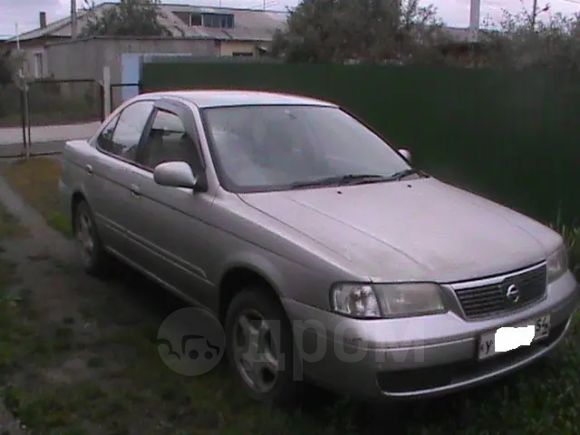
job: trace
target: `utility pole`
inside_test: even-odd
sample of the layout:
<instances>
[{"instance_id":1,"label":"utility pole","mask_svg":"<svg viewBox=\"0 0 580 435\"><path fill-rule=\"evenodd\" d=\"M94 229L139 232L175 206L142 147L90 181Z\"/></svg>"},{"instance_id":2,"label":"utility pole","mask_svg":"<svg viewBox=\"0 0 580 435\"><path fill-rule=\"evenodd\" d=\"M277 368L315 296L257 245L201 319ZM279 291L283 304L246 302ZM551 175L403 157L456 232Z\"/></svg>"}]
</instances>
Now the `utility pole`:
<instances>
[{"instance_id":1,"label":"utility pole","mask_svg":"<svg viewBox=\"0 0 580 435\"><path fill-rule=\"evenodd\" d=\"M71 37L72 39L76 39L77 35L77 13L76 0L71 0Z\"/></svg>"},{"instance_id":2,"label":"utility pole","mask_svg":"<svg viewBox=\"0 0 580 435\"><path fill-rule=\"evenodd\" d=\"M28 88L24 73L23 65L21 63L18 73L18 78L17 82L21 92L21 116L22 122L23 152L27 158L29 157L30 129L29 123ZM17 52L19 56L21 52L20 35L18 22L15 22L15 31Z\"/></svg>"},{"instance_id":3,"label":"utility pole","mask_svg":"<svg viewBox=\"0 0 580 435\"><path fill-rule=\"evenodd\" d=\"M469 34L470 42L478 42L480 23L480 11L481 5L480 0L471 0L470 9L470 15Z\"/></svg>"},{"instance_id":4,"label":"utility pole","mask_svg":"<svg viewBox=\"0 0 580 435\"><path fill-rule=\"evenodd\" d=\"M20 41L19 26L17 22L16 21L15 25L16 43L17 49L19 52L20 48Z\"/></svg>"}]
</instances>

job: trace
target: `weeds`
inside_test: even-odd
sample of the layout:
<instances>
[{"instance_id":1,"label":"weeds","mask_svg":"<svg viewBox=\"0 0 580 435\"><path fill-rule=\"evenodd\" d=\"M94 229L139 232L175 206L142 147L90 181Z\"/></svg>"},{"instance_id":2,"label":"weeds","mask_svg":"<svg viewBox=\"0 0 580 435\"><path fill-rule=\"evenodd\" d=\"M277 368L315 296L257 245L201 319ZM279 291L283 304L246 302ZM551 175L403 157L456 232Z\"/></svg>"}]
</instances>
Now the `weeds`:
<instances>
[{"instance_id":1,"label":"weeds","mask_svg":"<svg viewBox=\"0 0 580 435\"><path fill-rule=\"evenodd\" d=\"M568 249L569 257L570 270L575 274L578 279L580 279L580 227L577 227L564 223L561 217L561 213L559 211L555 223L551 225L552 228L561 234Z\"/></svg>"}]
</instances>

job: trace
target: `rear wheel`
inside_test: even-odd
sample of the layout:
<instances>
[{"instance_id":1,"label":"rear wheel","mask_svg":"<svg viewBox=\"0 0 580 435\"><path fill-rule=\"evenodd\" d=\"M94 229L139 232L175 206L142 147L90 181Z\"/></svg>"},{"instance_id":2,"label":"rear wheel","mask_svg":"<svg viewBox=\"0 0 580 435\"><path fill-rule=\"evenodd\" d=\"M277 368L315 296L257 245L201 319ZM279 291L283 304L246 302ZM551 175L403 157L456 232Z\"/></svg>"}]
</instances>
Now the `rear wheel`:
<instances>
[{"instance_id":1,"label":"rear wheel","mask_svg":"<svg viewBox=\"0 0 580 435\"><path fill-rule=\"evenodd\" d=\"M291 328L279 301L259 287L249 287L240 292L231 303L226 316L226 330L228 359L235 376L249 395L259 401L282 404L292 402L296 397L298 386L293 380L293 346Z\"/></svg>"},{"instance_id":2,"label":"rear wheel","mask_svg":"<svg viewBox=\"0 0 580 435\"><path fill-rule=\"evenodd\" d=\"M80 249L81 258L85 271L91 275L102 276L108 272L109 268L109 258L103 247L98 234L94 218L91 210L86 201L82 201L75 207L74 224L74 231L76 239Z\"/></svg>"}]
</instances>

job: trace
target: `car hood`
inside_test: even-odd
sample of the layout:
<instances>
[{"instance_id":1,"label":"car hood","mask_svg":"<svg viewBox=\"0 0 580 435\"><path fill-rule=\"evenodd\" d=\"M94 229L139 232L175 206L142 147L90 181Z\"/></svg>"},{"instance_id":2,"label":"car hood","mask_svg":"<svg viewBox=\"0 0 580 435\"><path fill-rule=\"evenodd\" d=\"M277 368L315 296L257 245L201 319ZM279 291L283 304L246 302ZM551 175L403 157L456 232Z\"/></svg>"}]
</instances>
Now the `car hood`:
<instances>
[{"instance_id":1,"label":"car hood","mask_svg":"<svg viewBox=\"0 0 580 435\"><path fill-rule=\"evenodd\" d=\"M477 196L445 184L432 177L408 181L368 184L364 185L239 195L246 203L298 232L301 240L296 243L321 245L331 254L335 263L340 258L342 267L358 277L376 281L428 280L448 282L478 278L515 270L543 261L561 242L559 235L546 227L518 213Z\"/></svg>"}]
</instances>

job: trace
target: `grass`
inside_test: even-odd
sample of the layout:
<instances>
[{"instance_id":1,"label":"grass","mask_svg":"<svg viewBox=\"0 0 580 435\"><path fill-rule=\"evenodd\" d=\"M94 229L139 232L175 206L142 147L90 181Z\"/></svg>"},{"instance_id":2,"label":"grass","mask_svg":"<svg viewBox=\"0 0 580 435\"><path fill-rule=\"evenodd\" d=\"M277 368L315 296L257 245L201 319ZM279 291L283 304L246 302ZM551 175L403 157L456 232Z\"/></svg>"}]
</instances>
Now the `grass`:
<instances>
[{"instance_id":1,"label":"grass","mask_svg":"<svg viewBox=\"0 0 580 435\"><path fill-rule=\"evenodd\" d=\"M91 293L73 316L65 316L52 325L37 321L28 308L27 291L15 291L15 265L0 259L0 386L0 396L8 408L34 433L163 433L224 434L235 435L258 434L315 434L319 435L403 432L412 434L485 433L580 434L580 312L576 315L571 333L551 357L497 383L444 398L419 403L372 406L345 397L339 398L316 391L306 397L303 405L291 410L263 406L250 401L233 382L224 364L203 377L186 378L169 371L158 358L154 343L159 320L147 317L132 326L110 327L117 315L136 301L113 292L101 300ZM15 164L5 173L11 184L49 221L59 215L56 186L59 169L58 162L50 159L34 159ZM71 382L49 383L43 376L48 371L80 356L84 364L74 370L85 375ZM0 241L17 234L25 235L25 231L14 218L0 208ZM139 300L143 299L144 280L128 277L129 285L139 289ZM86 325L96 325L99 334L88 340L82 332ZM575 235L570 248L579 247L578 232L567 231ZM71 271L54 266L55 271L64 276ZM9 382L20 377L25 381Z\"/></svg>"},{"instance_id":2,"label":"grass","mask_svg":"<svg viewBox=\"0 0 580 435\"><path fill-rule=\"evenodd\" d=\"M59 161L55 159L45 158L32 158L28 160L20 160L6 168L3 175L11 186L31 205L43 216L49 225L66 236L71 237L70 224L65 216L61 212L58 191L58 183L61 170L61 166Z\"/></svg>"},{"instance_id":3,"label":"grass","mask_svg":"<svg viewBox=\"0 0 580 435\"><path fill-rule=\"evenodd\" d=\"M123 344L134 352L134 357L129 361L123 357L113 363L123 366L115 370L107 369L101 361L95 364L95 358L89 360L94 378L73 383L50 385L39 383L32 388L10 386L2 392L5 405L34 433L91 433L97 425L103 433L127 433L131 428L135 433L248 434L344 434L341 418L326 422L327 413L316 418L302 414L264 407L249 401L230 380L224 367L220 367L210 375L194 379L187 379L170 372L160 361L149 336L142 331L122 334L105 338L105 342L95 346L105 353L107 346ZM74 349L57 347L55 352L45 351L50 356L40 367L45 367ZM30 352L18 351L18 357L27 359L29 364L39 365L39 359ZM13 343L11 349L15 353L17 344ZM28 339L35 341L32 335Z\"/></svg>"},{"instance_id":4,"label":"grass","mask_svg":"<svg viewBox=\"0 0 580 435\"><path fill-rule=\"evenodd\" d=\"M575 274L578 280L580 280L580 227L574 228L565 226L561 228L561 232L567 244L569 252L570 268Z\"/></svg>"},{"instance_id":5,"label":"grass","mask_svg":"<svg viewBox=\"0 0 580 435\"><path fill-rule=\"evenodd\" d=\"M0 207L0 239L11 238L24 237L27 233L26 228L22 226L16 218L5 210L4 207Z\"/></svg>"}]
</instances>

